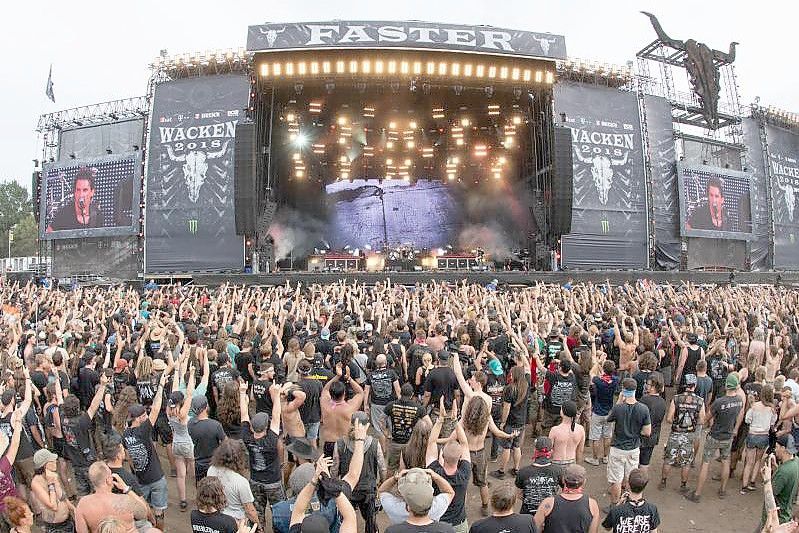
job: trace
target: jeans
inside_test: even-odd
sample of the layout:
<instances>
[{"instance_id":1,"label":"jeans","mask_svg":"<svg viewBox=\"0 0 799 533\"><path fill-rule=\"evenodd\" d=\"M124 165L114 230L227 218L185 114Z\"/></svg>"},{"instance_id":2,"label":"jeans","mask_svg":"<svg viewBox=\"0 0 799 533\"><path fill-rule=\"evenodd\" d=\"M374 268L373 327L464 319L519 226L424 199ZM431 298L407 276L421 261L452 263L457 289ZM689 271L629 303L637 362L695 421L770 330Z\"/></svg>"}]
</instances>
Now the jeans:
<instances>
[{"instance_id":1,"label":"jeans","mask_svg":"<svg viewBox=\"0 0 799 533\"><path fill-rule=\"evenodd\" d=\"M163 477L153 483L141 485L143 499L148 502L155 511L164 511L168 506L168 501L167 482L166 477Z\"/></svg>"}]
</instances>

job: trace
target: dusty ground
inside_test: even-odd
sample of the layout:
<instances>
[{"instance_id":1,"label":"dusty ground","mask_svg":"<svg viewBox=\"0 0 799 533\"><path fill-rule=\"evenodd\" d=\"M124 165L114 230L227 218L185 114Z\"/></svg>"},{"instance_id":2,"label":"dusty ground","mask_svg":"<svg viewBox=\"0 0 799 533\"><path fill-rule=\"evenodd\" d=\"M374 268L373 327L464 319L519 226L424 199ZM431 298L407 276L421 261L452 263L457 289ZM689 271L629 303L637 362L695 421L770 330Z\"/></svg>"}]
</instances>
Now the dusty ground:
<instances>
[{"instance_id":1,"label":"dusty ground","mask_svg":"<svg viewBox=\"0 0 799 533\"><path fill-rule=\"evenodd\" d=\"M739 495L740 481L736 479L729 481L726 499L720 500L717 496L719 482L709 480L704 491L703 500L699 505L689 502L678 493L679 475L673 470L669 488L660 492L657 487L662 461L662 446L654 452L651 469L653 479L645 494L647 498L658 506L662 522L659 532L693 531L743 533L753 533L758 523L763 503L762 492ZM180 513L174 477L169 479L170 506L166 516L166 533L190 532L189 513ZM604 465L596 467L585 464L588 474L587 492L603 507L608 503L607 497ZM468 498L468 514L470 524L481 518L479 492L475 487L470 487ZM532 451L532 441L528 438L523 450L524 454L523 463L529 463ZM721 465L714 460L711 465L711 474L718 474ZM189 480L189 501L194 501L193 481ZM381 531L388 525L385 516L381 514L379 520ZM694 487L698 468L692 471L689 485ZM488 476L491 483L512 482L509 475L503 482ZM497 468L496 463L489 463L489 472ZM166 458L162 454L162 464L168 468ZM661 435L661 441L665 442L666 435ZM742 466L737 469L740 475Z\"/></svg>"}]
</instances>

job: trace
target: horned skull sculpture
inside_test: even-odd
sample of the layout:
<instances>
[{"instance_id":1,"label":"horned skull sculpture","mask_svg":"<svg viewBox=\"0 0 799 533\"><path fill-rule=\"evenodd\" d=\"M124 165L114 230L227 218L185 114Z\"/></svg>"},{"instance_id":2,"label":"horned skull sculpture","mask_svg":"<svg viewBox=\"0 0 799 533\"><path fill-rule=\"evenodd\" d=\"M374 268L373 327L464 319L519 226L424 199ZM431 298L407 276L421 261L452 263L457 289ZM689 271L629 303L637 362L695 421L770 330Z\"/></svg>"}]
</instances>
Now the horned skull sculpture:
<instances>
[{"instance_id":1,"label":"horned skull sculpture","mask_svg":"<svg viewBox=\"0 0 799 533\"><path fill-rule=\"evenodd\" d=\"M533 36L533 39L537 41L540 45L544 54L547 55L551 44L557 41L553 38Z\"/></svg>"},{"instance_id":2,"label":"horned skull sculpture","mask_svg":"<svg viewBox=\"0 0 799 533\"><path fill-rule=\"evenodd\" d=\"M283 33L286 29L284 28L278 31L272 29L266 30L259 28L260 33L264 34L266 38L268 46L271 48L274 45L279 34Z\"/></svg>"},{"instance_id":3,"label":"horned skull sculpture","mask_svg":"<svg viewBox=\"0 0 799 533\"><path fill-rule=\"evenodd\" d=\"M183 171L189 199L195 204L199 197L200 190L206 179L206 175L208 168L208 161L223 156L226 152L229 141L225 141L222 147L219 151L211 152L206 152L194 150L182 155L175 155L170 146L167 146L167 152L168 156L172 161L183 162Z\"/></svg>"},{"instance_id":4,"label":"horned skull sculpture","mask_svg":"<svg viewBox=\"0 0 799 533\"><path fill-rule=\"evenodd\" d=\"M627 164L628 152L620 159L616 159L605 155L595 155L592 157L587 157L581 154L579 150L575 150L576 157L583 163L591 164L591 172L594 184L598 192L600 203L604 205L608 202L608 195L612 185L614 173L613 167Z\"/></svg>"}]
</instances>

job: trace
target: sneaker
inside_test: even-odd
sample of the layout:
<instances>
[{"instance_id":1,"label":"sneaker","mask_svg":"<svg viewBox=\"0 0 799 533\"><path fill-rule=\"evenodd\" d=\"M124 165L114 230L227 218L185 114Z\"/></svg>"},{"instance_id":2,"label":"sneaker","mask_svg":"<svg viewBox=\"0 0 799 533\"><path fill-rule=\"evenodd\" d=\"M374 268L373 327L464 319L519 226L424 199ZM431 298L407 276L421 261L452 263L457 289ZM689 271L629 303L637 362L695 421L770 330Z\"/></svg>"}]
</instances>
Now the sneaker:
<instances>
[{"instance_id":1,"label":"sneaker","mask_svg":"<svg viewBox=\"0 0 799 533\"><path fill-rule=\"evenodd\" d=\"M658 486L659 491L660 490L663 490L667 488L667 482L666 478L662 478Z\"/></svg>"},{"instance_id":2,"label":"sneaker","mask_svg":"<svg viewBox=\"0 0 799 533\"><path fill-rule=\"evenodd\" d=\"M608 464L608 457L606 456L602 458L602 464Z\"/></svg>"},{"instance_id":3,"label":"sneaker","mask_svg":"<svg viewBox=\"0 0 799 533\"><path fill-rule=\"evenodd\" d=\"M186 512L187 508L187 501L184 500L180 502L180 511L182 512Z\"/></svg>"},{"instance_id":4,"label":"sneaker","mask_svg":"<svg viewBox=\"0 0 799 533\"><path fill-rule=\"evenodd\" d=\"M685 484L681 484L679 491L681 494L686 495L689 491L689 489L687 485Z\"/></svg>"},{"instance_id":5,"label":"sneaker","mask_svg":"<svg viewBox=\"0 0 799 533\"><path fill-rule=\"evenodd\" d=\"M695 493L694 492L690 492L685 495L685 498L694 503L700 503L701 499L701 497Z\"/></svg>"},{"instance_id":6,"label":"sneaker","mask_svg":"<svg viewBox=\"0 0 799 533\"><path fill-rule=\"evenodd\" d=\"M514 468L513 468L509 471L512 476L515 477L518 475L518 469Z\"/></svg>"},{"instance_id":7,"label":"sneaker","mask_svg":"<svg viewBox=\"0 0 799 533\"><path fill-rule=\"evenodd\" d=\"M600 466L601 462L598 458L589 457L584 459L584 462L591 465L596 466Z\"/></svg>"},{"instance_id":8,"label":"sneaker","mask_svg":"<svg viewBox=\"0 0 799 533\"><path fill-rule=\"evenodd\" d=\"M489 506L487 505L482 505L481 508L481 514L483 517L487 517L490 515Z\"/></svg>"},{"instance_id":9,"label":"sneaker","mask_svg":"<svg viewBox=\"0 0 799 533\"><path fill-rule=\"evenodd\" d=\"M503 470L499 469L497 470L492 472L491 475L496 478L499 479L504 479L505 477L505 473Z\"/></svg>"},{"instance_id":10,"label":"sneaker","mask_svg":"<svg viewBox=\"0 0 799 533\"><path fill-rule=\"evenodd\" d=\"M170 477L175 478L177 477L177 472L175 468L171 468L170 473Z\"/></svg>"}]
</instances>

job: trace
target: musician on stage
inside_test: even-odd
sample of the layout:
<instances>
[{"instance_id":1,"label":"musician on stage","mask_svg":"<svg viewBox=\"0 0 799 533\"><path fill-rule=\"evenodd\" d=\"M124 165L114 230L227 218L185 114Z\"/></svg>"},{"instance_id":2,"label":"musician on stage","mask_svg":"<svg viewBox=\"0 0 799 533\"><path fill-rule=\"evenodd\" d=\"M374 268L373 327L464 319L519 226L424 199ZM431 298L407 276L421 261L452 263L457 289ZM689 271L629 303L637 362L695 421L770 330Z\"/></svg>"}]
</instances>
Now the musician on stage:
<instances>
[{"instance_id":1,"label":"musician on stage","mask_svg":"<svg viewBox=\"0 0 799 533\"><path fill-rule=\"evenodd\" d=\"M704 202L703 202L693 210L686 224L687 229L704 230L730 231L731 229L725 205L725 200L722 180L716 177L711 177L707 183L707 196Z\"/></svg>"},{"instance_id":2,"label":"musician on stage","mask_svg":"<svg viewBox=\"0 0 799 533\"><path fill-rule=\"evenodd\" d=\"M91 169L83 166L77 173L74 180L72 201L62 206L57 212L53 219L47 227L46 232L77 229L95 228L104 227L104 215L98 203L93 201L95 193L94 176Z\"/></svg>"}]
</instances>

